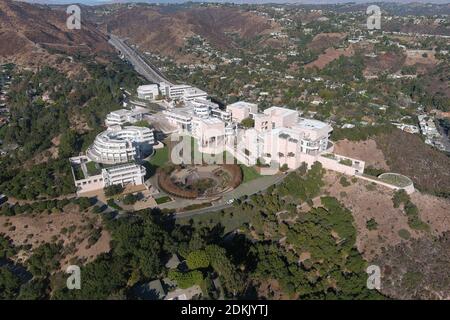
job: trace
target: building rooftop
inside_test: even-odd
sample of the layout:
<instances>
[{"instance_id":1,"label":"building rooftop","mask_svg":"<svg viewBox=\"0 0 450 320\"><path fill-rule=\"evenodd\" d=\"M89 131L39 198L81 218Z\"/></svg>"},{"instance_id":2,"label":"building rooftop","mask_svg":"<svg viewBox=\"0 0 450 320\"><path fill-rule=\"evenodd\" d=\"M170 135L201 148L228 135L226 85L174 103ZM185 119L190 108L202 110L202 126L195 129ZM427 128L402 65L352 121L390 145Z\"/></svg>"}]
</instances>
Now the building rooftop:
<instances>
[{"instance_id":1,"label":"building rooftop","mask_svg":"<svg viewBox=\"0 0 450 320\"><path fill-rule=\"evenodd\" d=\"M154 90L156 86L157 89L158 87L158 85L156 84L151 84L147 85L142 85L137 88L137 90L141 91L144 90L144 91L147 90Z\"/></svg>"},{"instance_id":2,"label":"building rooftop","mask_svg":"<svg viewBox=\"0 0 450 320\"><path fill-rule=\"evenodd\" d=\"M165 265L166 267L170 269L174 269L177 268L180 263L180 261L177 255L175 254L173 254L170 259L169 259Z\"/></svg>"},{"instance_id":3,"label":"building rooftop","mask_svg":"<svg viewBox=\"0 0 450 320\"><path fill-rule=\"evenodd\" d=\"M201 119L201 121L207 124L213 124L224 123L224 121L218 118L212 117L208 118Z\"/></svg>"},{"instance_id":4,"label":"building rooftop","mask_svg":"<svg viewBox=\"0 0 450 320\"><path fill-rule=\"evenodd\" d=\"M257 108L257 104L247 102L243 101L239 101L228 105L227 107L242 108L251 108L256 106Z\"/></svg>"},{"instance_id":5,"label":"building rooftop","mask_svg":"<svg viewBox=\"0 0 450 320\"><path fill-rule=\"evenodd\" d=\"M132 111L125 109L120 109L118 110L116 110L109 113L113 114L121 115L127 115L133 113Z\"/></svg>"},{"instance_id":6,"label":"building rooftop","mask_svg":"<svg viewBox=\"0 0 450 320\"><path fill-rule=\"evenodd\" d=\"M324 128L328 126L331 127L327 123L317 120L301 118L297 124L297 126L301 128L312 129L320 129Z\"/></svg>"},{"instance_id":7,"label":"building rooftop","mask_svg":"<svg viewBox=\"0 0 450 320\"><path fill-rule=\"evenodd\" d=\"M281 115L285 116L293 114L298 114L298 111L281 107L273 106L269 108L264 110L264 114L269 115Z\"/></svg>"},{"instance_id":8,"label":"building rooftop","mask_svg":"<svg viewBox=\"0 0 450 320\"><path fill-rule=\"evenodd\" d=\"M168 293L165 299L166 300L191 300L193 297L202 295L202 291L200 287L197 285L184 289L179 288L173 291Z\"/></svg>"}]
</instances>

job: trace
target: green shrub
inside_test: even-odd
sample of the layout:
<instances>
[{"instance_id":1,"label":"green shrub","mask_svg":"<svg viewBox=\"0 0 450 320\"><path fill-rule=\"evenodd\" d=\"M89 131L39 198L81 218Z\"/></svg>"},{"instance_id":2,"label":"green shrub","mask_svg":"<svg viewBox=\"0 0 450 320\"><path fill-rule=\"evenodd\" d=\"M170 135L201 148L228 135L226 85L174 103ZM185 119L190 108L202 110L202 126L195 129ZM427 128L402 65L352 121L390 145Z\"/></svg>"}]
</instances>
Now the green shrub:
<instances>
[{"instance_id":1,"label":"green shrub","mask_svg":"<svg viewBox=\"0 0 450 320\"><path fill-rule=\"evenodd\" d=\"M338 162L341 164L348 166L352 166L353 164L352 160L348 159L342 159Z\"/></svg>"},{"instance_id":2,"label":"green shrub","mask_svg":"<svg viewBox=\"0 0 450 320\"><path fill-rule=\"evenodd\" d=\"M131 205L135 204L137 200L137 196L136 196L132 194L127 194L123 199L123 203L126 205Z\"/></svg>"},{"instance_id":3,"label":"green shrub","mask_svg":"<svg viewBox=\"0 0 450 320\"><path fill-rule=\"evenodd\" d=\"M120 194L123 190L124 188L120 185L112 185L104 188L105 196L110 197L114 196L115 195Z\"/></svg>"},{"instance_id":4,"label":"green shrub","mask_svg":"<svg viewBox=\"0 0 450 320\"><path fill-rule=\"evenodd\" d=\"M369 230L376 230L378 225L378 224L374 218L372 218L366 221L366 228Z\"/></svg>"},{"instance_id":5,"label":"green shrub","mask_svg":"<svg viewBox=\"0 0 450 320\"><path fill-rule=\"evenodd\" d=\"M364 173L371 176L377 177L386 172L382 169L379 169L372 166L369 166L364 168Z\"/></svg>"},{"instance_id":6,"label":"green shrub","mask_svg":"<svg viewBox=\"0 0 450 320\"><path fill-rule=\"evenodd\" d=\"M408 240L410 237L411 236L409 231L405 229L401 229L398 231L398 235L403 239Z\"/></svg>"},{"instance_id":7,"label":"green shrub","mask_svg":"<svg viewBox=\"0 0 450 320\"><path fill-rule=\"evenodd\" d=\"M410 200L410 196L407 194L405 190L402 189L395 192L393 197L392 199L394 208L398 208L403 202L403 204Z\"/></svg>"},{"instance_id":8,"label":"green shrub","mask_svg":"<svg viewBox=\"0 0 450 320\"><path fill-rule=\"evenodd\" d=\"M168 276L170 280L176 281L177 285L182 289L185 289L193 286L194 285L200 285L203 280L203 276L201 272L197 270L190 271L185 273L183 273L174 269L173 269L169 271Z\"/></svg>"},{"instance_id":9,"label":"green shrub","mask_svg":"<svg viewBox=\"0 0 450 320\"><path fill-rule=\"evenodd\" d=\"M347 187L351 185L351 184L347 179L345 176L342 176L339 181L340 183L343 187Z\"/></svg>"},{"instance_id":10,"label":"green shrub","mask_svg":"<svg viewBox=\"0 0 450 320\"><path fill-rule=\"evenodd\" d=\"M195 250L197 251L192 251L188 256L186 260L189 269L207 268L210 264L209 259L207 253L203 250Z\"/></svg>"}]
</instances>

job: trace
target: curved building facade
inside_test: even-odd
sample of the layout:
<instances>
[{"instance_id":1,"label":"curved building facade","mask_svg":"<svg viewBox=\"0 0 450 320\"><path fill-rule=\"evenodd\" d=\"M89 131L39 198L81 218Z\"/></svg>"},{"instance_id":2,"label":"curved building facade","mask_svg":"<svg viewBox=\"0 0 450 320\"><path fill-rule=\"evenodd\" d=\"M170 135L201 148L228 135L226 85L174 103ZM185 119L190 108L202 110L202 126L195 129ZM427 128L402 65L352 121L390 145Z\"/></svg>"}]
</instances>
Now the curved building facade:
<instances>
[{"instance_id":1,"label":"curved building facade","mask_svg":"<svg viewBox=\"0 0 450 320\"><path fill-rule=\"evenodd\" d=\"M132 126L123 127L115 126L101 133L95 138L94 142L89 148L86 155L93 161L106 164L113 164L124 163L132 161L140 160L151 152L154 141L154 137L153 130L149 128Z\"/></svg>"}]
</instances>

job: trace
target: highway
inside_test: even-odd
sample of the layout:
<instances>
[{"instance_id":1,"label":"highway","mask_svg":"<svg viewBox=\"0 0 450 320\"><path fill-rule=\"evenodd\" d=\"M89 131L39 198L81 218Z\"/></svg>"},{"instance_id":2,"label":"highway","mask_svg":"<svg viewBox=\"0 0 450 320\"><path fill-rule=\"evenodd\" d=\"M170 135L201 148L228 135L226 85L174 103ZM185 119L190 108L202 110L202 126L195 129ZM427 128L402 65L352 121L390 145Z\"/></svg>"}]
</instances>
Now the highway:
<instances>
[{"instance_id":1,"label":"highway","mask_svg":"<svg viewBox=\"0 0 450 320\"><path fill-rule=\"evenodd\" d=\"M118 50L133 66L136 71L147 79L153 83L157 83L164 82L170 85L173 85L154 65L144 59L138 51L132 48L122 39L114 35L110 34L109 35L110 38L108 42Z\"/></svg>"}]
</instances>

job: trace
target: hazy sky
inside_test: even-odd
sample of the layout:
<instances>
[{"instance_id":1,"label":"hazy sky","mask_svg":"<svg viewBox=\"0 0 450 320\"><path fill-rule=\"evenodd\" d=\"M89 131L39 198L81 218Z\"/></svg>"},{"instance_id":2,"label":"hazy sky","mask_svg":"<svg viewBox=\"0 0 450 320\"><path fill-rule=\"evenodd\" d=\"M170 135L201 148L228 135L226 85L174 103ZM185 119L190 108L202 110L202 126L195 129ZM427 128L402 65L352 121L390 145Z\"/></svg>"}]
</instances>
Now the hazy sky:
<instances>
[{"instance_id":1,"label":"hazy sky","mask_svg":"<svg viewBox=\"0 0 450 320\"><path fill-rule=\"evenodd\" d=\"M198 1L194 0L193 2L214 2L221 3L225 2L240 3L288 3L311 4L320 4L341 3L352 2L357 3L380 2L415 3L440 3L438 4L450 3L450 0L390 0L378 1L374 0L370 1L364 0L245 0L225 1L221 0L209 1ZM24 0L28 2L43 3L51 4L62 3L77 3L93 5L98 4L120 2L137 2L160 3L178 3L187 2L182 0L159 0L154 1L150 0L133 1L123 0Z\"/></svg>"}]
</instances>

